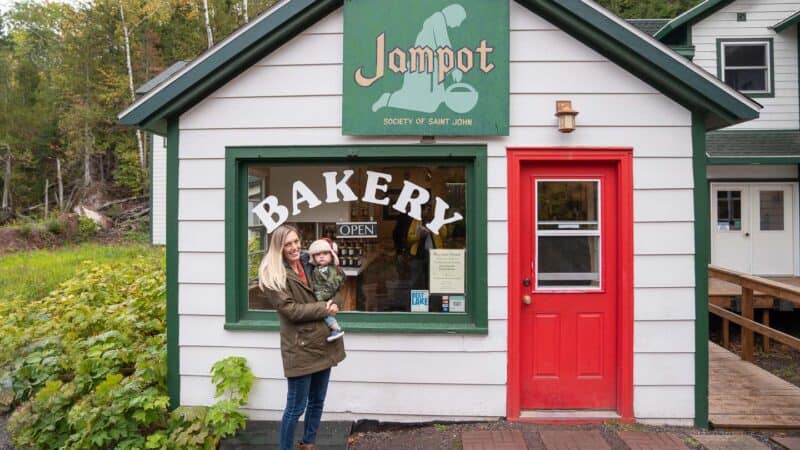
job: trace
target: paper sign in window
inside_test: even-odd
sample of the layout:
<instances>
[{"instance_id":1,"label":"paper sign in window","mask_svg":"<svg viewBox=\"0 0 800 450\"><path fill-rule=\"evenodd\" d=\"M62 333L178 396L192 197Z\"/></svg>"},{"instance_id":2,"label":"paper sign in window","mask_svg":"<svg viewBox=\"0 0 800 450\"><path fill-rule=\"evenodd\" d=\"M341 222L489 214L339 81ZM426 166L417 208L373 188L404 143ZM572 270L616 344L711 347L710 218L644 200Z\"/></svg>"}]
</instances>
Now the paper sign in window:
<instances>
[{"instance_id":1,"label":"paper sign in window","mask_svg":"<svg viewBox=\"0 0 800 450\"><path fill-rule=\"evenodd\" d=\"M465 278L465 249L430 249L430 293L464 294Z\"/></svg>"}]
</instances>

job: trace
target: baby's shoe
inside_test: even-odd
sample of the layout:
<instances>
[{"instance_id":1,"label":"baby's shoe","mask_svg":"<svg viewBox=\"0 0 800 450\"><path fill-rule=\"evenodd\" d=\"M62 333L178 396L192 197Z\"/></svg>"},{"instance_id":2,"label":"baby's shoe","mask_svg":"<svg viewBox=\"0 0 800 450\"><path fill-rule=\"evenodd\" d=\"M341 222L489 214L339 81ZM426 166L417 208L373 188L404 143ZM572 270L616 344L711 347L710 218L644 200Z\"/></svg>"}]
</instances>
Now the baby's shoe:
<instances>
[{"instance_id":1,"label":"baby's shoe","mask_svg":"<svg viewBox=\"0 0 800 450\"><path fill-rule=\"evenodd\" d=\"M331 342L340 338L344 335L344 331L340 329L333 329L335 330L331 330L331 332L327 339L328 342Z\"/></svg>"}]
</instances>

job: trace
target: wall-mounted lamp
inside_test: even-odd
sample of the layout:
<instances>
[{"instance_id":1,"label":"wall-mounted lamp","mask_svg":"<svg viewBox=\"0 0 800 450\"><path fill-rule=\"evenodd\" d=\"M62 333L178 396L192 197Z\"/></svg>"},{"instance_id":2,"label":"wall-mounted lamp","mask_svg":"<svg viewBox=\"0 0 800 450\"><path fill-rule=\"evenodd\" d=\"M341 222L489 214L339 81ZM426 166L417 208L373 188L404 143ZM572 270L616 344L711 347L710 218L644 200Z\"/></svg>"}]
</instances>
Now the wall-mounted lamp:
<instances>
[{"instance_id":1,"label":"wall-mounted lamp","mask_svg":"<svg viewBox=\"0 0 800 450\"><path fill-rule=\"evenodd\" d=\"M556 103L556 115L558 118L558 127L560 132L565 133L569 133L575 130L576 126L576 122L575 117L580 113L572 109L571 101L567 100L558 100Z\"/></svg>"}]
</instances>

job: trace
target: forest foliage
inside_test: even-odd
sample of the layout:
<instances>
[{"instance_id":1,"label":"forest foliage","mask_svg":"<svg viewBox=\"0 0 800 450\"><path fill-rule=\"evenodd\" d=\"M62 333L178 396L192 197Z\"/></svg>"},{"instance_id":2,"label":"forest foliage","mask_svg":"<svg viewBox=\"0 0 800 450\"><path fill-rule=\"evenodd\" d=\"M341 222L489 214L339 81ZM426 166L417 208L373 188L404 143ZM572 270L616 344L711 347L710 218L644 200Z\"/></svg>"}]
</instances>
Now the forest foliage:
<instances>
[{"instance_id":1,"label":"forest foliage","mask_svg":"<svg viewBox=\"0 0 800 450\"><path fill-rule=\"evenodd\" d=\"M0 14L0 179L5 189L3 206L18 211L43 202L46 180L51 185L49 199L56 201L57 159L61 165L65 196L88 186L99 186L121 196L147 192L149 162L147 149L141 152L136 130L120 126L115 116L133 101L132 88L137 88L175 62L194 58L208 47L209 35L217 42L274 4L276 0L98 0L65 3L57 1L21 0Z\"/></svg>"},{"instance_id":2,"label":"forest foliage","mask_svg":"<svg viewBox=\"0 0 800 450\"><path fill-rule=\"evenodd\" d=\"M271 7L278 0L86 0L68 3L42 0L20 0L0 15L0 176L4 188L3 207L18 211L42 203L45 189L51 190L49 197L64 207L64 197L94 184L119 196L147 192L149 180L147 141L134 130L119 126L115 116L133 101L133 90L177 61L193 59L213 42L218 42L247 21ZM696 4L699 0L600 0L600 4L627 18L672 17ZM56 183L60 162L65 194L57 195Z\"/></svg>"}]
</instances>

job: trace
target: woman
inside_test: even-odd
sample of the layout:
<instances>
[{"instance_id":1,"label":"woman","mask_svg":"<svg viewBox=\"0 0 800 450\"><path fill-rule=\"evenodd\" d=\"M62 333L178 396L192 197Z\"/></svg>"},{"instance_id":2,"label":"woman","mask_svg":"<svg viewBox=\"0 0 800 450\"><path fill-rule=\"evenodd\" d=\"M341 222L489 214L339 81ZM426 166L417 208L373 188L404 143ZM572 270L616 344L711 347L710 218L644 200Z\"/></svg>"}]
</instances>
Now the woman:
<instances>
[{"instance_id":1,"label":"woman","mask_svg":"<svg viewBox=\"0 0 800 450\"><path fill-rule=\"evenodd\" d=\"M338 304L331 302L317 302L310 282L312 267L307 253L301 251L299 232L294 227L283 225L272 232L269 248L259 267L259 283L270 302L277 310L280 320L281 351L285 376L288 381L287 401L281 424L280 437L280 450L289 450L293 449L293 438L299 417L306 411L303 437L299 444L300 450L313 450L325 400L331 367L336 365L345 358L343 339L327 343L329 329L322 319L329 315L334 316L338 311Z\"/></svg>"}]
</instances>

